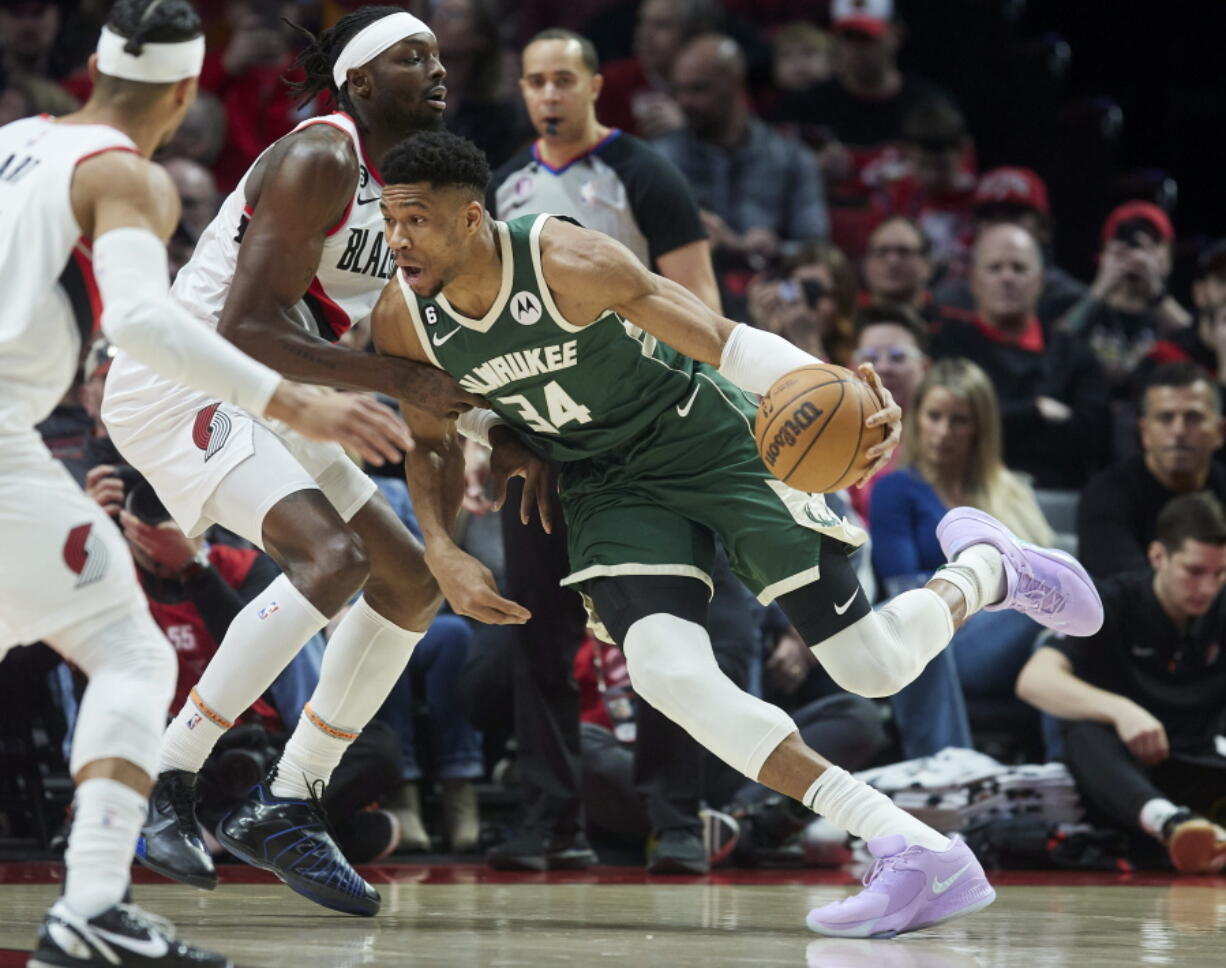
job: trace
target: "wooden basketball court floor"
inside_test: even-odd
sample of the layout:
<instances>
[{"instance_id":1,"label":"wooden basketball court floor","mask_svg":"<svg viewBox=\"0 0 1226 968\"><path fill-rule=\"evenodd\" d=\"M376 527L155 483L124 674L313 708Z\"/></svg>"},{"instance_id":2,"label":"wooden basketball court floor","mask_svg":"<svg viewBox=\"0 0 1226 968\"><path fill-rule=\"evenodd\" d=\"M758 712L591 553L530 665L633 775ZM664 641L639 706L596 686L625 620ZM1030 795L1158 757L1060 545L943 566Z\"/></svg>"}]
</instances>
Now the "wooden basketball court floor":
<instances>
[{"instance_id":1,"label":"wooden basketball court floor","mask_svg":"<svg viewBox=\"0 0 1226 968\"><path fill-rule=\"evenodd\" d=\"M1159 874L999 873L993 876L999 900L980 914L890 941L819 939L803 927L807 909L847 895L859 885L845 872L722 872L703 878L652 878L633 868L604 868L576 874L506 875L474 865L394 865L363 869L385 898L381 915L369 920L332 914L294 895L264 872L237 866L223 866L221 887L211 893L171 884L143 870L134 869L135 901L174 920L185 939L220 949L251 968L339 968L406 965L498 968L613 965L712 968L719 966L808 966L812 968L1123 968L1134 965L1179 968L1226 967L1226 877L1179 879ZM56 896L62 869L53 863L0 865L0 968L22 967L44 909Z\"/></svg>"}]
</instances>

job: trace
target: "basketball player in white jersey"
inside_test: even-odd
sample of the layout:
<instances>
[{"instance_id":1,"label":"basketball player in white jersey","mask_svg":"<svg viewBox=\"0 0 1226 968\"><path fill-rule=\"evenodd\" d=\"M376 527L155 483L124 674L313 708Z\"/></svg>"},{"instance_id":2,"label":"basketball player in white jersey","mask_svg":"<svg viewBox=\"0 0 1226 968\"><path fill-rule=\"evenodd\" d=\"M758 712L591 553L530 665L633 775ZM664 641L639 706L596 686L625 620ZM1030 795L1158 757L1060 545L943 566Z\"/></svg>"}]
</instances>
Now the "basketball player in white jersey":
<instances>
[{"instance_id":1,"label":"basketball player in white jersey","mask_svg":"<svg viewBox=\"0 0 1226 968\"><path fill-rule=\"evenodd\" d=\"M180 526L190 536L216 521L268 551L284 571L235 618L217 653L164 737L158 776L138 854L149 867L177 880L207 889L216 886L216 871L202 844L194 813L195 777L221 734L258 698L299 649L359 590L365 590L331 636L317 687L272 774L218 826L217 837L235 856L277 873L293 890L327 907L353 914L374 915L381 898L349 864L328 835L316 799L345 750L381 705L434 615L441 598L420 547L369 479L335 446L316 444L246 411L160 377L138 360L121 352L108 378L102 414L118 450L149 479ZM346 16L307 48L300 61L307 74L303 96L331 91L341 110L306 122L259 157L202 236L191 260L178 274L171 294L182 307L288 378L329 386L381 392L438 415L457 414L481 402L435 369L339 347L335 340L368 315L394 265L381 233L379 157L407 133L440 126L446 95L436 41L426 24L396 7L365 7ZM505 623L526 621L526 609L490 594L482 620ZM509 441L503 454L516 446L523 471L532 455Z\"/></svg>"},{"instance_id":2,"label":"basketball player in white jersey","mask_svg":"<svg viewBox=\"0 0 1226 968\"><path fill-rule=\"evenodd\" d=\"M94 93L83 109L58 121L42 115L0 127L0 352L0 651L42 639L90 676L77 722L70 765L77 787L64 894L47 913L30 966L228 965L230 961L175 940L170 926L126 902L131 860L157 763L159 738L177 673L173 653L150 616L123 540L106 515L81 493L65 469L55 462L34 429L70 387L83 346L92 335L89 288L102 300L101 326L111 341L157 370L250 411L289 421L302 433L351 444L373 459L397 459L410 440L393 413L365 399L331 395L287 381L193 320L169 298L165 242L178 220L179 200L168 174L147 160L173 133L194 97L205 46L199 18L186 0L119 0L98 43Z\"/></svg>"}]
</instances>

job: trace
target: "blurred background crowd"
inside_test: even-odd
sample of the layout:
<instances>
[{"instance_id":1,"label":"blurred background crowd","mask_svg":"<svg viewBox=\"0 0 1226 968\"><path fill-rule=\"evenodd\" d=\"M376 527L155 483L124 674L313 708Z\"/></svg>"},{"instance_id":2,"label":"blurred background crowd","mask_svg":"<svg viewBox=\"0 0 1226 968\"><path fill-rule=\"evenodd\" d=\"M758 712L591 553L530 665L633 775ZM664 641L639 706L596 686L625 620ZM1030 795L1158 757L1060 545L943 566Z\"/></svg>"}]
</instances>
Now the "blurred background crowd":
<instances>
[{"instance_id":1,"label":"blurred background crowd","mask_svg":"<svg viewBox=\"0 0 1226 968\"><path fill-rule=\"evenodd\" d=\"M724 312L842 365L873 362L906 414L904 438L890 470L864 489L831 498L872 536L859 562L866 588L889 595L924 582L943 561L934 528L947 507L967 503L991 511L1027 539L1077 553L1107 592L1108 624L1091 644L1039 638L1037 625L1010 611L978 614L915 683L887 702L843 694L781 618L724 576L712 607L712 632L725 672L793 713L811 745L851 770L967 748L1009 763L1066 762L1093 824L1141 829L1100 763L1122 754L1164 796L1196 799L1168 775L1182 756L1210 764L1198 811L1226 810L1226 660L1219 661L1226 560L1221 387L1226 378L1226 187L1220 172L1226 137L1225 5L1181 0L1160 7L1131 0L566 0L436 0L405 5L434 29L447 75L446 125L486 151L499 184L546 163L531 147L547 135L520 57L540 31L562 26L591 39L603 82L588 109L602 125L641 139L681 173L696 206ZM443 614L329 792L327 806L347 852L360 861L394 851L463 853L492 847L491 862L508 866L549 851L515 839L533 825L516 812L573 759L588 833L602 857L633 857L662 832L636 781L634 698L618 651L563 621L543 632L549 662L523 672L520 634ZM170 244L172 272L184 263L223 199L266 146L329 103L297 103L286 87L304 39L361 4L355 0L198 0L210 43L197 102L160 156L183 198L182 220ZM87 353L78 385L43 428L47 443L122 526L158 620L181 659L180 704L248 594L268 583L271 560L227 534L187 540L109 444L97 413L110 350L101 342ZM63 762L81 682L48 651L11 652L0 677L0 834L53 844L69 789ZM89 97L88 59L109 6L106 0L0 0L0 124L35 113L64 114ZM714 862L799 863L840 856L792 805L706 759L702 816L684 821ZM313 641L217 752L206 772L204 826L266 765L317 677L326 633ZM464 521L465 541L512 589L553 580L521 552L504 554L504 532L481 490L481 455L474 452ZM552 677L575 739L544 767L517 705L548 691L523 677ZM1114 703L1051 699L1071 678L1116 698ZM410 523L413 510L396 472L377 480ZM655 267L669 265L640 217ZM616 206L593 188L584 204Z\"/></svg>"}]
</instances>

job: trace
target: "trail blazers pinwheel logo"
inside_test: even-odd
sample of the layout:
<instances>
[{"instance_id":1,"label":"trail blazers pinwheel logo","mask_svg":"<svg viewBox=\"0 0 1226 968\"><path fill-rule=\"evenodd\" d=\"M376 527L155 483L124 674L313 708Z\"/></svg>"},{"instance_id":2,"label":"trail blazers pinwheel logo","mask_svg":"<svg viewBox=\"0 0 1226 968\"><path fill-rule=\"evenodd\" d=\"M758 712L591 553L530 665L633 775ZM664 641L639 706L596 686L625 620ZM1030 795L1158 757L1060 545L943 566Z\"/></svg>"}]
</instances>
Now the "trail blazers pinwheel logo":
<instances>
[{"instance_id":1,"label":"trail blazers pinwheel logo","mask_svg":"<svg viewBox=\"0 0 1226 968\"><path fill-rule=\"evenodd\" d=\"M205 453L204 459L206 462L224 445L231 431L231 419L220 409L220 403L215 403L197 412L192 433L193 443Z\"/></svg>"},{"instance_id":2,"label":"trail blazers pinwheel logo","mask_svg":"<svg viewBox=\"0 0 1226 968\"><path fill-rule=\"evenodd\" d=\"M69 533L63 548L63 559L68 568L78 576L75 585L77 589L100 580L105 573L108 562L108 554L104 543L93 531L93 523L86 523L73 528Z\"/></svg>"}]
</instances>

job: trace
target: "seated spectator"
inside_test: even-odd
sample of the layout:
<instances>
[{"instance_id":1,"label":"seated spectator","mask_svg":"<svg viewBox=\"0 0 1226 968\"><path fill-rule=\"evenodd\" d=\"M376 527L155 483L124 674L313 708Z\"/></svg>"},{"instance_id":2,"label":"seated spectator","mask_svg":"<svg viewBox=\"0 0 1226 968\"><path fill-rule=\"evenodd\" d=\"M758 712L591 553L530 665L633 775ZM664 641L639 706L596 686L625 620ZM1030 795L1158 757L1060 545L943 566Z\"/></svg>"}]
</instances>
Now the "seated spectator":
<instances>
[{"instance_id":1,"label":"seated spectator","mask_svg":"<svg viewBox=\"0 0 1226 968\"><path fill-rule=\"evenodd\" d=\"M671 90L673 64L682 47L693 38L716 28L719 18L718 4L712 0L642 0L639 6L634 39L635 56L608 62L600 69L605 81L595 110L604 123L646 139L652 139L683 126L684 118Z\"/></svg>"},{"instance_id":2,"label":"seated spectator","mask_svg":"<svg viewBox=\"0 0 1226 968\"><path fill-rule=\"evenodd\" d=\"M193 103L189 106L182 122L170 141L157 155L158 161L173 157L187 158L210 169L220 152L225 141L227 124L226 109L216 96L206 91L199 91Z\"/></svg>"},{"instance_id":3,"label":"seated spectator","mask_svg":"<svg viewBox=\"0 0 1226 968\"><path fill-rule=\"evenodd\" d=\"M929 367L927 325L910 307L892 303L879 303L859 310L854 319L856 346L851 361L854 366L871 362L905 416L912 404L916 389ZM883 476L893 470L901 458L902 448L898 448L891 457L890 462L862 487L849 489L850 504L865 522L869 519L872 491Z\"/></svg>"},{"instance_id":4,"label":"seated spectator","mask_svg":"<svg viewBox=\"0 0 1226 968\"><path fill-rule=\"evenodd\" d=\"M677 56L672 77L676 96L686 119L686 128L668 133L652 143L686 175L698 203L711 241L716 269L727 290L742 290L749 271L760 271L781 254L789 242L798 243L826 237L828 227L821 178L810 154L798 142L776 134L752 113L747 96L745 62L739 47L729 37L707 34L690 41ZM728 273L740 274L741 283L728 280ZM725 307L735 312L726 297Z\"/></svg>"},{"instance_id":5,"label":"seated spectator","mask_svg":"<svg viewBox=\"0 0 1226 968\"><path fill-rule=\"evenodd\" d=\"M50 0L10 0L0 5L0 62L8 78L8 85L22 93L30 108L28 113L62 115L77 109L79 102L56 82L57 72L53 72L53 59L60 30L64 5Z\"/></svg>"},{"instance_id":6,"label":"seated spectator","mask_svg":"<svg viewBox=\"0 0 1226 968\"><path fill-rule=\"evenodd\" d=\"M897 62L904 35L902 25L895 19L893 0L832 0L831 21L834 34L833 78L782 98L770 119L793 127L815 151L829 189L833 239L856 260L863 254L869 232L881 214L866 202L874 189L866 176L887 157L896 158L906 116L917 104L942 94L933 84L901 71Z\"/></svg>"},{"instance_id":7,"label":"seated spectator","mask_svg":"<svg viewBox=\"0 0 1226 968\"><path fill-rule=\"evenodd\" d=\"M932 98L915 105L906 116L902 130L903 168L899 173L883 172L891 213L913 218L929 242L931 261L940 272L947 264L963 261L974 232L974 203L977 180L974 148L964 117L955 105L943 98Z\"/></svg>"},{"instance_id":8,"label":"seated spectator","mask_svg":"<svg viewBox=\"0 0 1226 968\"><path fill-rule=\"evenodd\" d=\"M1157 341L1134 373L1131 382L1134 387L1143 387L1154 367L1169 362L1193 362L1203 369L1208 378L1222 387L1226 382L1226 238L1207 247L1200 254L1191 292L1196 314L1194 324L1174 331Z\"/></svg>"},{"instance_id":9,"label":"seated spectator","mask_svg":"<svg viewBox=\"0 0 1226 968\"><path fill-rule=\"evenodd\" d=\"M979 508L1002 520L1018 536L1037 545L1051 545L1053 536L1029 486L1002 463L1000 414L992 383L981 368L963 359L942 359L931 365L905 415L901 468L882 477L875 489L870 518L874 565L890 597L925 584L946 561L936 535L937 525L950 508L966 505ZM1011 696L1015 677L1030 654L1040 627L1028 617L1011 611L983 611L973 616L956 631L950 647L938 655L917 679L891 698L906 758L931 755L948 746L973 747L965 703L966 697L1004 699Z\"/></svg>"},{"instance_id":10,"label":"seated spectator","mask_svg":"<svg viewBox=\"0 0 1226 968\"><path fill-rule=\"evenodd\" d=\"M1102 471L1086 484L1078 508L1078 548L1082 563L1097 579L1145 568L1160 510L1177 495L1207 490L1226 501L1226 474L1212 458L1224 440L1220 390L1194 363L1170 363L1155 368L1143 389L1138 422L1142 453L1126 459Z\"/></svg>"},{"instance_id":11,"label":"seated spectator","mask_svg":"<svg viewBox=\"0 0 1226 968\"><path fill-rule=\"evenodd\" d=\"M1091 347L1100 360L1115 398L1127 398L1133 370L1153 347L1159 336L1188 327L1193 319L1167 291L1175 232L1165 211L1148 202L1132 201L1115 208L1104 223L1097 275L1088 293L1065 314L1058 324Z\"/></svg>"},{"instance_id":12,"label":"seated spectator","mask_svg":"<svg viewBox=\"0 0 1226 968\"><path fill-rule=\"evenodd\" d=\"M974 248L971 286L976 310L971 322L943 321L932 341L933 358L956 356L972 360L988 373L997 391L1003 422L1005 463L1013 470L1029 474L1038 488L1077 488L1107 460L1110 450L1107 414L1107 392L1101 369L1091 352L1066 333L1045 334L1035 313L1042 284L1042 257L1033 235L1013 224L1000 224L983 231Z\"/></svg>"},{"instance_id":13,"label":"seated spectator","mask_svg":"<svg viewBox=\"0 0 1226 968\"><path fill-rule=\"evenodd\" d=\"M1033 171L1027 168L1001 167L990 170L980 178L974 194L975 238L989 227L1003 223L1017 225L1029 232L1037 241L1044 254L1042 287L1035 311L1046 332L1085 294L1086 286L1051 261L1052 229L1050 208L1046 183ZM935 289L935 301L943 308L973 311L974 301L969 282L970 263L968 250L964 263L953 262L946 265L942 282Z\"/></svg>"},{"instance_id":14,"label":"seated spectator","mask_svg":"<svg viewBox=\"0 0 1226 968\"><path fill-rule=\"evenodd\" d=\"M906 216L893 216L880 224L870 235L862 267L865 290L861 298L863 303L885 302L906 305L919 313L930 314L934 309L929 283L934 272L929 238L917 222Z\"/></svg>"},{"instance_id":15,"label":"seated spectator","mask_svg":"<svg viewBox=\"0 0 1226 968\"><path fill-rule=\"evenodd\" d=\"M855 306L856 286L854 270L840 251L829 243L818 242L809 244L783 259L780 265L781 279L758 278L750 286L748 296L749 316L754 325L780 335L819 358L845 365L849 363L854 336L852 318Z\"/></svg>"},{"instance_id":16,"label":"seated spectator","mask_svg":"<svg viewBox=\"0 0 1226 968\"><path fill-rule=\"evenodd\" d=\"M1017 694L1041 710L1064 721L1064 757L1085 802L1099 816L1128 831L1142 831L1164 844L1173 867L1182 873L1220 872L1226 864L1226 804L1226 760L1217 744L1226 726L1226 660L1220 644L1226 637L1226 514L1217 498L1203 493L1176 497L1162 510L1147 551L1148 567L1098 583L1106 618L1100 631L1089 639L1065 638L1037 650L1017 679Z\"/></svg>"},{"instance_id":17,"label":"seated spectator","mask_svg":"<svg viewBox=\"0 0 1226 968\"><path fill-rule=\"evenodd\" d=\"M531 137L531 130L518 98L514 97L504 72L505 65L499 32L501 19L496 0L442 0L433 7L428 19L437 39L441 59L446 68L447 106L444 119L447 129L476 143L486 155L492 168L498 167Z\"/></svg>"},{"instance_id":18,"label":"seated spectator","mask_svg":"<svg viewBox=\"0 0 1226 968\"><path fill-rule=\"evenodd\" d=\"M399 740L403 766L399 781L387 803L399 822L401 851L429 851L432 841L422 821L420 782L422 778L416 723L419 703L424 699L425 719L430 728L424 745L432 756L429 774L441 787L444 840L449 850L462 854L477 850L480 833L480 818L474 781L484 774L480 734L465 719L454 697L474 636L467 621L446 611L438 615L412 653L409 663L374 718L393 728ZM403 479L378 474L373 479L399 517L420 541L422 536Z\"/></svg>"},{"instance_id":19,"label":"seated spectator","mask_svg":"<svg viewBox=\"0 0 1226 968\"><path fill-rule=\"evenodd\" d=\"M172 157L163 162L163 166L170 175L178 192L181 203L180 224L194 240L198 240L203 231L216 215L220 204L220 196L215 179L207 168L194 160L184 157Z\"/></svg>"},{"instance_id":20,"label":"seated spectator","mask_svg":"<svg viewBox=\"0 0 1226 968\"><path fill-rule=\"evenodd\" d=\"M805 91L829 79L833 71L831 35L807 21L796 21L782 25L773 35L771 77L773 88L758 104L760 110L766 111L787 93Z\"/></svg>"}]
</instances>

